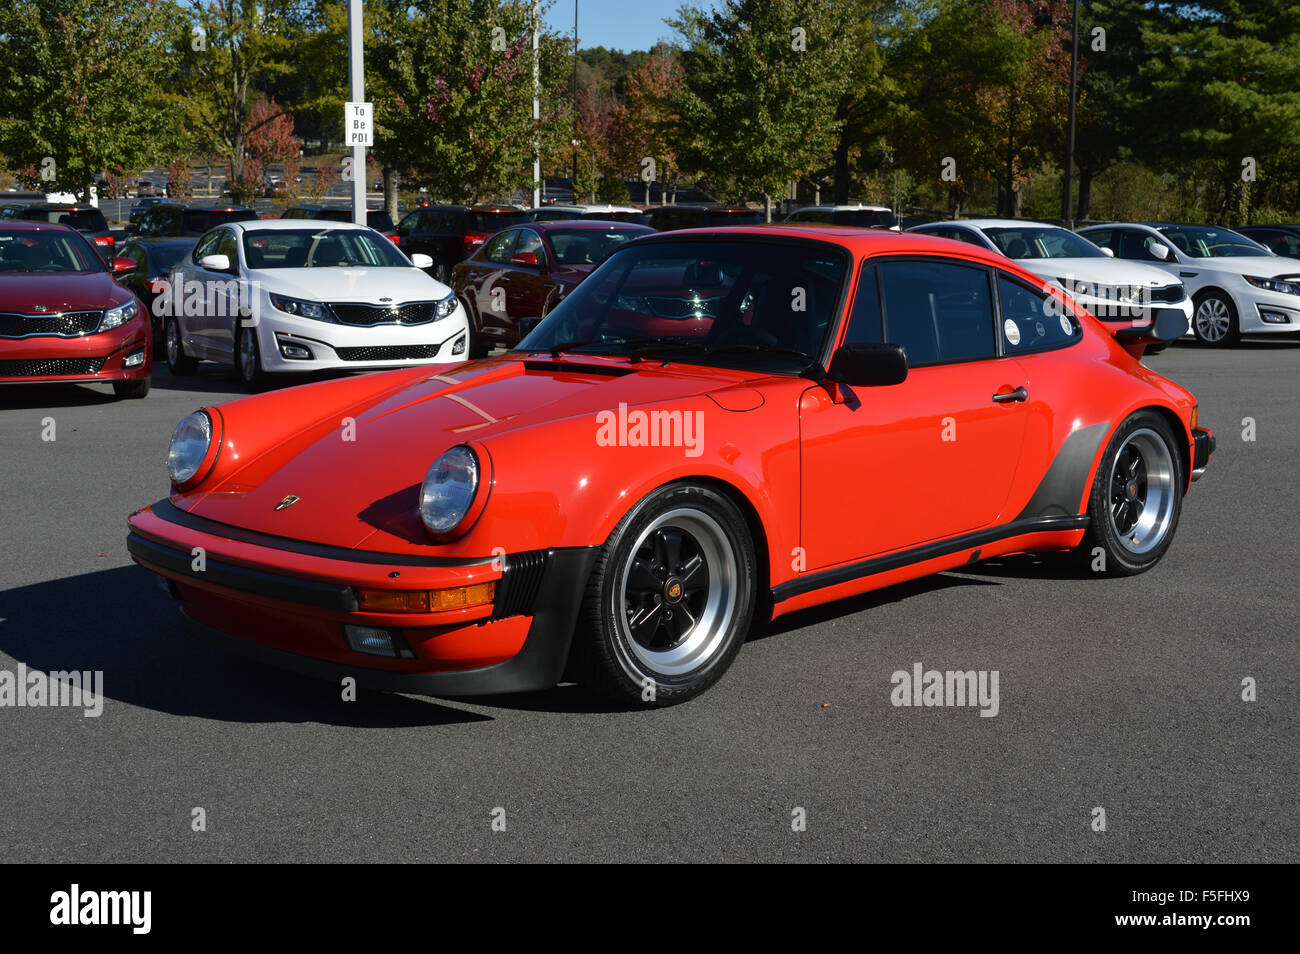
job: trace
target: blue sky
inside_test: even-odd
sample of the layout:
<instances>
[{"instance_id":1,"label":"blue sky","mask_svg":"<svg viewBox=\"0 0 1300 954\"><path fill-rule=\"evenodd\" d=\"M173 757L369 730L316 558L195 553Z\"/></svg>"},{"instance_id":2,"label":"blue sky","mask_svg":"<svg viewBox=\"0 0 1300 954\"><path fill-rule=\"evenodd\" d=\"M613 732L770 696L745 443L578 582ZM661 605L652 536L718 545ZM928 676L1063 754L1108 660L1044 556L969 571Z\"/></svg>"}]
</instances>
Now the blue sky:
<instances>
[{"instance_id":1,"label":"blue sky","mask_svg":"<svg viewBox=\"0 0 1300 954\"><path fill-rule=\"evenodd\" d=\"M668 39L674 34L664 23L664 18L674 16L684 0L577 0L579 39L582 46L600 46L627 51L648 49L660 38ZM572 33L575 0L555 0L546 18L554 29L567 33ZM691 0L695 5L709 7L713 5L709 0Z\"/></svg>"}]
</instances>

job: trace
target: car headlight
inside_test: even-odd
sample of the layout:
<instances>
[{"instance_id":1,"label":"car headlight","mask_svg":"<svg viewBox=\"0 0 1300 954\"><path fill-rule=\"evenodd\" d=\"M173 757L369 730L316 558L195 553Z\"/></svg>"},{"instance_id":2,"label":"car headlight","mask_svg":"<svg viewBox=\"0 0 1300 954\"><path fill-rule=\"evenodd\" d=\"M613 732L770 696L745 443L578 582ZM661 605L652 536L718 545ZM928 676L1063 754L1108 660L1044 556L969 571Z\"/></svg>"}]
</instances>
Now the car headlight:
<instances>
[{"instance_id":1,"label":"car headlight","mask_svg":"<svg viewBox=\"0 0 1300 954\"><path fill-rule=\"evenodd\" d=\"M277 309L289 314L301 317L324 321L335 321L334 316L328 306L323 303L297 299L272 293L269 296L272 305Z\"/></svg>"},{"instance_id":2,"label":"car headlight","mask_svg":"<svg viewBox=\"0 0 1300 954\"><path fill-rule=\"evenodd\" d=\"M131 300L121 305L110 308L105 311L97 330L104 331L119 327L134 317L138 311L135 301Z\"/></svg>"},{"instance_id":3,"label":"car headlight","mask_svg":"<svg viewBox=\"0 0 1300 954\"><path fill-rule=\"evenodd\" d=\"M167 467L170 478L177 485L183 484L194 477L206 456L211 442L212 430L211 420L206 413L199 411L189 415L179 422L172 434L167 459Z\"/></svg>"},{"instance_id":4,"label":"car headlight","mask_svg":"<svg viewBox=\"0 0 1300 954\"><path fill-rule=\"evenodd\" d=\"M1243 275L1244 279L1250 284L1261 289L1286 294L1300 295L1300 282L1296 282L1248 275Z\"/></svg>"},{"instance_id":5,"label":"car headlight","mask_svg":"<svg viewBox=\"0 0 1300 954\"><path fill-rule=\"evenodd\" d=\"M456 309L458 301L454 292L438 302L436 308L436 319L442 319L451 315Z\"/></svg>"},{"instance_id":6,"label":"car headlight","mask_svg":"<svg viewBox=\"0 0 1300 954\"><path fill-rule=\"evenodd\" d=\"M462 445L452 448L439 457L429 470L421 488L420 512L423 523L432 534L445 534L451 532L465 519L477 493L480 471L478 458L469 447Z\"/></svg>"}]
</instances>

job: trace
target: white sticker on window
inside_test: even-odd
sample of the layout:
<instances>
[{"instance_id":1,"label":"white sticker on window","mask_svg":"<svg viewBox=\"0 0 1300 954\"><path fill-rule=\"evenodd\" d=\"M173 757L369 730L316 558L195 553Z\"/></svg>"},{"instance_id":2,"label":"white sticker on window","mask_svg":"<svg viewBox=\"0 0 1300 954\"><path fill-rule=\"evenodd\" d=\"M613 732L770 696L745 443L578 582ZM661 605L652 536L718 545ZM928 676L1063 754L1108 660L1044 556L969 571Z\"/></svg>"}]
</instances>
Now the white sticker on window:
<instances>
[{"instance_id":1,"label":"white sticker on window","mask_svg":"<svg viewBox=\"0 0 1300 954\"><path fill-rule=\"evenodd\" d=\"M1013 346L1019 345L1020 340L1020 332L1018 327L1012 319L1009 318L1004 321L1004 334L1008 342Z\"/></svg>"},{"instance_id":2,"label":"white sticker on window","mask_svg":"<svg viewBox=\"0 0 1300 954\"><path fill-rule=\"evenodd\" d=\"M1073 332L1073 326L1070 320L1067 316L1063 315L1060 318L1060 323L1064 333L1068 336L1072 336Z\"/></svg>"}]
</instances>

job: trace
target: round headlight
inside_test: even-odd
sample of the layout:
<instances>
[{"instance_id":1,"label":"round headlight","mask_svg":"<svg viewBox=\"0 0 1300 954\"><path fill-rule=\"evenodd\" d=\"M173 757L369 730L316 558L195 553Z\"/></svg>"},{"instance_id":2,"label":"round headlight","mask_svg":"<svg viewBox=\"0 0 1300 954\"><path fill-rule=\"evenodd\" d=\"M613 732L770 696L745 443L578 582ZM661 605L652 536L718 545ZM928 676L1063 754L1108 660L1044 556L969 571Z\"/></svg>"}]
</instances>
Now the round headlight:
<instances>
[{"instance_id":1,"label":"round headlight","mask_svg":"<svg viewBox=\"0 0 1300 954\"><path fill-rule=\"evenodd\" d=\"M179 422L172 434L167 459L167 467L170 478L175 484L182 484L194 477L207 454L212 434L211 422L207 414L201 411L190 414Z\"/></svg>"},{"instance_id":2,"label":"round headlight","mask_svg":"<svg viewBox=\"0 0 1300 954\"><path fill-rule=\"evenodd\" d=\"M457 446L444 453L430 468L422 485L420 510L422 521L430 532L441 534L451 532L464 520L474 500L479 481L479 462L473 451L467 446Z\"/></svg>"}]
</instances>

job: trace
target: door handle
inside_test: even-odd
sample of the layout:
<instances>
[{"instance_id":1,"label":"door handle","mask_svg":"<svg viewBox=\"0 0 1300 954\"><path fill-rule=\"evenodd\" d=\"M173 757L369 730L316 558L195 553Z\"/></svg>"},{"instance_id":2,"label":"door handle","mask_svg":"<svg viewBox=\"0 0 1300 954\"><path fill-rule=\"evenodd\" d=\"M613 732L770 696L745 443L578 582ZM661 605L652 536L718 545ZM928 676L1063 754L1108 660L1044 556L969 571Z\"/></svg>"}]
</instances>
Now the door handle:
<instances>
[{"instance_id":1,"label":"door handle","mask_svg":"<svg viewBox=\"0 0 1300 954\"><path fill-rule=\"evenodd\" d=\"M1006 393L997 393L992 396L992 400L997 403L1025 402L1028 398L1028 392L1026 388L1022 386L1010 392Z\"/></svg>"}]
</instances>

